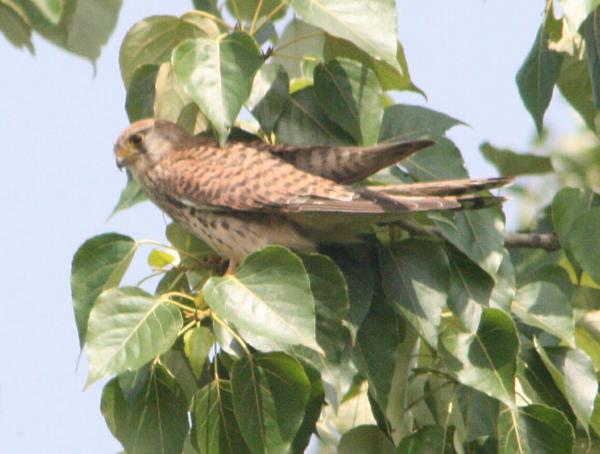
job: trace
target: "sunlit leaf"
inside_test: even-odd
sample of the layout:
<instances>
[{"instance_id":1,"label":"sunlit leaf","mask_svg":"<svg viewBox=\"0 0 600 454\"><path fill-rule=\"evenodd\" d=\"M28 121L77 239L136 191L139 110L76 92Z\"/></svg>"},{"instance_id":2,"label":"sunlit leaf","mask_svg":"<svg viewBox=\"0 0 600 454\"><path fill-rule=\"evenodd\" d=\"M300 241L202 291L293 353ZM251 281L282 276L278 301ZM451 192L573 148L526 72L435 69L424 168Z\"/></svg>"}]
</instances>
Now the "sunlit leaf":
<instances>
[{"instance_id":1,"label":"sunlit leaf","mask_svg":"<svg viewBox=\"0 0 600 454\"><path fill-rule=\"evenodd\" d=\"M322 29L313 26L298 19L293 19L286 26L278 42L273 51L272 62L283 66L290 78L296 78L302 76L301 63L307 60L314 60L318 61L322 60L325 35Z\"/></svg>"},{"instance_id":2,"label":"sunlit leaf","mask_svg":"<svg viewBox=\"0 0 600 454\"><path fill-rule=\"evenodd\" d=\"M159 64L170 61L172 51L178 44L187 39L205 37L210 38L218 36L220 30L214 22L195 12L189 12L179 18L172 16L150 16L136 23L128 32L121 45L119 60L122 77L127 88L134 73L137 68L146 64Z\"/></svg>"},{"instance_id":3,"label":"sunlit leaf","mask_svg":"<svg viewBox=\"0 0 600 454\"><path fill-rule=\"evenodd\" d=\"M440 334L438 349L447 368L455 374L461 383L474 388L501 401L512 408L514 404L514 380L519 343L515 326L510 317L498 309L484 308L478 330L474 333L464 332L449 320Z\"/></svg>"},{"instance_id":4,"label":"sunlit leaf","mask_svg":"<svg viewBox=\"0 0 600 454\"><path fill-rule=\"evenodd\" d=\"M96 299L103 290L119 285L121 279L125 273L137 248L135 241L130 237L114 233L107 233L95 237L88 240L78 249L73 258L71 273L71 289L76 323L79 335L80 344L82 347L86 340L89 314Z\"/></svg>"},{"instance_id":5,"label":"sunlit leaf","mask_svg":"<svg viewBox=\"0 0 600 454\"><path fill-rule=\"evenodd\" d=\"M583 351L566 347L544 346L536 339L535 346L537 351L554 380L556 384L568 401L574 413L581 424L587 428L590 422L594 407L594 403L597 393L598 385L591 360Z\"/></svg>"},{"instance_id":6,"label":"sunlit leaf","mask_svg":"<svg viewBox=\"0 0 600 454\"><path fill-rule=\"evenodd\" d=\"M364 51L394 66L398 65L396 58L396 33L397 23L395 2L391 0L366 0L358 2L348 2L344 0L284 0L284 3L288 4L307 22L324 30L331 35L349 40Z\"/></svg>"},{"instance_id":7,"label":"sunlit leaf","mask_svg":"<svg viewBox=\"0 0 600 454\"><path fill-rule=\"evenodd\" d=\"M173 51L172 64L178 79L187 92L198 105L218 133L221 144L225 142L241 108L250 95L253 78L264 61L255 40L245 32L234 32L216 39L202 38L184 41Z\"/></svg>"},{"instance_id":8,"label":"sunlit leaf","mask_svg":"<svg viewBox=\"0 0 600 454\"><path fill-rule=\"evenodd\" d=\"M88 385L103 377L139 368L157 356L165 352L173 345L182 326L183 322L180 310L175 306L154 297L140 289L132 287L115 288L104 291L98 298L90 314L88 328L86 349L88 354L90 369L87 381Z\"/></svg>"},{"instance_id":9,"label":"sunlit leaf","mask_svg":"<svg viewBox=\"0 0 600 454\"><path fill-rule=\"evenodd\" d=\"M301 260L287 249L279 246L270 246L247 257L238 268L235 274L210 278L203 288L204 296L209 305L220 317L236 326L243 338L256 347L271 350L276 346L301 345L321 351L316 341L315 324L315 302L311 291L309 278Z\"/></svg>"},{"instance_id":10,"label":"sunlit leaf","mask_svg":"<svg viewBox=\"0 0 600 454\"><path fill-rule=\"evenodd\" d=\"M538 404L534 404L511 411L507 409L501 413L498 424L499 445L499 454L535 454L539 453L556 454L572 454L574 439L574 432L566 417L559 411L553 408Z\"/></svg>"}]
</instances>

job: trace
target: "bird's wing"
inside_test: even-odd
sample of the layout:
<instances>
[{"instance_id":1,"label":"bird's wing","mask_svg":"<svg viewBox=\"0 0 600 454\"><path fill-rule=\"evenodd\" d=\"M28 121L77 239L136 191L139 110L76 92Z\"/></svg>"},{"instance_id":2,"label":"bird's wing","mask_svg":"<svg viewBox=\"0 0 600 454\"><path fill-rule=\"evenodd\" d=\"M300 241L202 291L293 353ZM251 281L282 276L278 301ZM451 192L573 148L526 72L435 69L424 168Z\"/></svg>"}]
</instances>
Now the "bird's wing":
<instances>
[{"instance_id":1,"label":"bird's wing","mask_svg":"<svg viewBox=\"0 0 600 454\"><path fill-rule=\"evenodd\" d=\"M462 207L455 197L443 197L395 196L362 189L356 190L303 171L271 154L246 145L239 144L235 149L206 148L195 153L175 152L165 159L151 173L155 188L164 192L163 196L184 205L200 209L295 213L338 213L371 214L396 213L411 211L454 209Z\"/></svg>"},{"instance_id":2,"label":"bird's wing","mask_svg":"<svg viewBox=\"0 0 600 454\"><path fill-rule=\"evenodd\" d=\"M321 176L339 183L349 184L359 181L375 173L381 169L394 164L406 158L421 149L434 145L432 140L417 140L407 142L385 143L367 147L333 147L329 146L297 147L285 145L272 146L265 144L260 145L265 149L289 162L298 168L314 175Z\"/></svg>"}]
</instances>

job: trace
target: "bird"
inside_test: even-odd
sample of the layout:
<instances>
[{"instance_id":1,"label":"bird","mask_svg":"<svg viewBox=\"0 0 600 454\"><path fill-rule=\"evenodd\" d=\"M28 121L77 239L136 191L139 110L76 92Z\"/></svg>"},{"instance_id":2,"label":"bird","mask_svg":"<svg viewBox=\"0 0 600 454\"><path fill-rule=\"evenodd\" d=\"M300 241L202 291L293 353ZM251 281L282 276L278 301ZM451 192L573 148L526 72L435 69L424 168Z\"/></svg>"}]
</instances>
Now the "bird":
<instances>
[{"instance_id":1,"label":"bird","mask_svg":"<svg viewBox=\"0 0 600 454\"><path fill-rule=\"evenodd\" d=\"M384 168L396 164L419 150L432 146L436 142L427 139L367 146L320 146L302 147L286 145L274 145L259 141L229 141L222 147L211 137L191 134L172 122L151 118L134 122L121 133L114 147L116 163L120 169L126 167L151 200L183 228L206 243L220 256L229 261L228 272L233 272L246 256L267 246L277 244L301 253L315 252L323 244L361 242L374 224L395 223L411 213L484 207L503 202L503 198L474 192L508 185L513 178L505 177L471 180L467 179L374 186L360 185L362 180Z\"/></svg>"}]
</instances>

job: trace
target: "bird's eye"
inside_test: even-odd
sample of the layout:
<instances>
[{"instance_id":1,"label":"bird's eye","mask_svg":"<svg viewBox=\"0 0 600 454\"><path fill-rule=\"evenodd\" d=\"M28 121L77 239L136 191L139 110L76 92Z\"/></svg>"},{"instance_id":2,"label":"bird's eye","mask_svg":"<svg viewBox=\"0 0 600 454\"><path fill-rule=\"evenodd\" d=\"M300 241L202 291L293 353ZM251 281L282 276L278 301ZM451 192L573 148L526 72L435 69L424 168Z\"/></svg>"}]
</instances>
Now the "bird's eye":
<instances>
[{"instance_id":1,"label":"bird's eye","mask_svg":"<svg viewBox=\"0 0 600 454\"><path fill-rule=\"evenodd\" d=\"M132 145L137 147L141 145L143 141L143 136L139 134L134 134L129 137L129 143Z\"/></svg>"}]
</instances>

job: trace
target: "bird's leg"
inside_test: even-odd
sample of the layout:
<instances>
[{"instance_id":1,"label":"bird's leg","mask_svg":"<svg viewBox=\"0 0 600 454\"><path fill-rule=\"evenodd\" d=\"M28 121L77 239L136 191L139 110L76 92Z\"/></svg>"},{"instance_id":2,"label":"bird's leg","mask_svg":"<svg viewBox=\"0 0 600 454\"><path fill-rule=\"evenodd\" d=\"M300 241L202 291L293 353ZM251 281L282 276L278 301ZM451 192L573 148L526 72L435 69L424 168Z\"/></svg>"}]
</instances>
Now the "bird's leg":
<instances>
[{"instance_id":1,"label":"bird's leg","mask_svg":"<svg viewBox=\"0 0 600 454\"><path fill-rule=\"evenodd\" d=\"M224 274L225 275L234 275L238 265L239 264L235 261L230 259L228 265L227 269Z\"/></svg>"}]
</instances>

